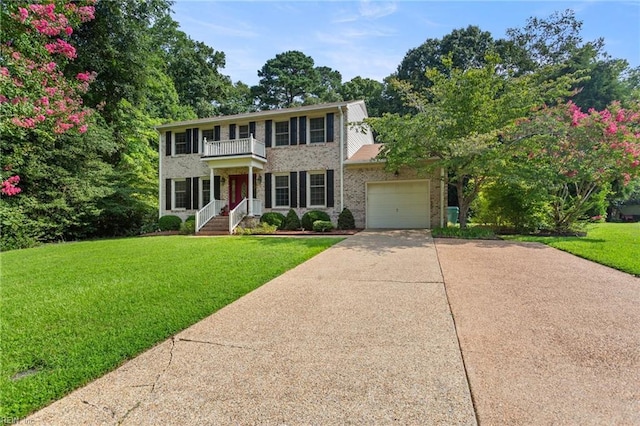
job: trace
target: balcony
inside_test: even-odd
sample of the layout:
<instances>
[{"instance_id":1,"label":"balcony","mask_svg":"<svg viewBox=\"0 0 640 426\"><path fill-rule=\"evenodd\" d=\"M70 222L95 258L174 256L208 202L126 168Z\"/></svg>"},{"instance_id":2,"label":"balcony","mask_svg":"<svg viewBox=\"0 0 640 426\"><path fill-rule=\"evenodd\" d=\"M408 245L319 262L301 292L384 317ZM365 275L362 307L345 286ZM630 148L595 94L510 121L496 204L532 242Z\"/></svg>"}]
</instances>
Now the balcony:
<instances>
[{"instance_id":1,"label":"balcony","mask_svg":"<svg viewBox=\"0 0 640 426\"><path fill-rule=\"evenodd\" d=\"M203 149L202 158L244 156L256 156L263 159L266 158L265 146L263 142L259 141L251 135L247 138L221 141L207 141L205 137L203 141Z\"/></svg>"}]
</instances>

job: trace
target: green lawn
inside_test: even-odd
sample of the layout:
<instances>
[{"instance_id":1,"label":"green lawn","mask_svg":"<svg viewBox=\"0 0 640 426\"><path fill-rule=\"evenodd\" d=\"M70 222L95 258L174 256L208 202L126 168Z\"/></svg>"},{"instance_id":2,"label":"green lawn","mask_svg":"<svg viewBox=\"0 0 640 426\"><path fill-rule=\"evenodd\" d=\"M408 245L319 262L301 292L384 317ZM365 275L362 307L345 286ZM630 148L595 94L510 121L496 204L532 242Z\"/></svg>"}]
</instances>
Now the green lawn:
<instances>
[{"instance_id":1,"label":"green lawn","mask_svg":"<svg viewBox=\"0 0 640 426\"><path fill-rule=\"evenodd\" d=\"M0 419L22 417L109 371L148 348L194 323L341 240L337 238L199 238L175 236L108 240L48 245L33 249L13 251L0 254L2 281L0 292L2 304L2 319L0 325Z\"/></svg>"},{"instance_id":2,"label":"green lawn","mask_svg":"<svg viewBox=\"0 0 640 426\"><path fill-rule=\"evenodd\" d=\"M587 237L553 237L507 236L503 238L521 241L531 241L540 242L587 259L597 262L640 277L640 223L600 223L587 226Z\"/></svg>"}]
</instances>

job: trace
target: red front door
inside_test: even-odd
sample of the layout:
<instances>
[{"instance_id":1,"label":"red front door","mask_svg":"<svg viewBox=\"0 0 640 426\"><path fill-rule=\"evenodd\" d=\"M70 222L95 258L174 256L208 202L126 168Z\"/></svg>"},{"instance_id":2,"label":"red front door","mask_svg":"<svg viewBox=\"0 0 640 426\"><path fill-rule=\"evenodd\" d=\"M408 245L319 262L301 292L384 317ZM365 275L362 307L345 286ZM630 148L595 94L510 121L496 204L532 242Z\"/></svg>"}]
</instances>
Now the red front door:
<instances>
[{"instance_id":1,"label":"red front door","mask_svg":"<svg viewBox=\"0 0 640 426\"><path fill-rule=\"evenodd\" d=\"M243 175L229 175L229 210L233 210L242 200L248 196L248 175L247 174Z\"/></svg>"}]
</instances>

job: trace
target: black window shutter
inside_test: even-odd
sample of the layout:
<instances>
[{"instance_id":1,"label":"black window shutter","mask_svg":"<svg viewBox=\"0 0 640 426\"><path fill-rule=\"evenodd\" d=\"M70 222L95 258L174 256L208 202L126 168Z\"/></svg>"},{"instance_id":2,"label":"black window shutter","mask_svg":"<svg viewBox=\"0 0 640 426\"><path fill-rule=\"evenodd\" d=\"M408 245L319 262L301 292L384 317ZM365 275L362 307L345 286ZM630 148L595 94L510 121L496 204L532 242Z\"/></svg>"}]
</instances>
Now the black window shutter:
<instances>
[{"instance_id":1,"label":"black window shutter","mask_svg":"<svg viewBox=\"0 0 640 426\"><path fill-rule=\"evenodd\" d=\"M290 207L294 208L297 207L297 173L295 172L290 172Z\"/></svg>"},{"instance_id":2,"label":"black window shutter","mask_svg":"<svg viewBox=\"0 0 640 426\"><path fill-rule=\"evenodd\" d=\"M272 184L271 173L265 173L265 208L271 208L272 206L272 190L271 192Z\"/></svg>"},{"instance_id":3,"label":"black window shutter","mask_svg":"<svg viewBox=\"0 0 640 426\"><path fill-rule=\"evenodd\" d=\"M171 210L172 206L172 180L170 179L166 179L165 182L165 209L167 210Z\"/></svg>"},{"instance_id":4,"label":"black window shutter","mask_svg":"<svg viewBox=\"0 0 640 426\"><path fill-rule=\"evenodd\" d=\"M236 139L236 124L230 124L229 127L229 139L232 140Z\"/></svg>"},{"instance_id":5,"label":"black window shutter","mask_svg":"<svg viewBox=\"0 0 640 426\"><path fill-rule=\"evenodd\" d=\"M185 137L186 141L186 152L184 152L188 154L191 153L192 149L192 134L191 129L186 129Z\"/></svg>"},{"instance_id":6,"label":"black window shutter","mask_svg":"<svg viewBox=\"0 0 640 426\"><path fill-rule=\"evenodd\" d=\"M219 176L214 176L214 199L219 200L221 199L220 195L221 191L221 177Z\"/></svg>"},{"instance_id":7,"label":"black window shutter","mask_svg":"<svg viewBox=\"0 0 640 426\"><path fill-rule=\"evenodd\" d=\"M199 177L194 177L192 180L192 207L195 211L199 209Z\"/></svg>"},{"instance_id":8,"label":"black window shutter","mask_svg":"<svg viewBox=\"0 0 640 426\"><path fill-rule=\"evenodd\" d=\"M185 179L186 183L186 191L185 196L186 200L186 209L190 209L191 205L191 178L187 178Z\"/></svg>"},{"instance_id":9,"label":"black window shutter","mask_svg":"<svg viewBox=\"0 0 640 426\"><path fill-rule=\"evenodd\" d=\"M200 140L199 139L199 128L193 128L192 131L193 134L192 139L192 153L199 153Z\"/></svg>"},{"instance_id":10,"label":"black window shutter","mask_svg":"<svg viewBox=\"0 0 640 426\"><path fill-rule=\"evenodd\" d=\"M216 125L214 128L214 141L220 141L221 139L221 127L220 125Z\"/></svg>"},{"instance_id":11,"label":"black window shutter","mask_svg":"<svg viewBox=\"0 0 640 426\"><path fill-rule=\"evenodd\" d=\"M265 123L265 147L271 147L272 145L272 120L266 120Z\"/></svg>"},{"instance_id":12,"label":"black window shutter","mask_svg":"<svg viewBox=\"0 0 640 426\"><path fill-rule=\"evenodd\" d=\"M299 118L299 144L306 144L306 116L302 116L300 117Z\"/></svg>"},{"instance_id":13,"label":"black window shutter","mask_svg":"<svg viewBox=\"0 0 640 426\"><path fill-rule=\"evenodd\" d=\"M328 113L326 116L326 138L327 142L333 142L334 140L334 113Z\"/></svg>"},{"instance_id":14,"label":"black window shutter","mask_svg":"<svg viewBox=\"0 0 640 426\"><path fill-rule=\"evenodd\" d=\"M327 207L334 207L334 170L327 170L326 173L326 182L327 202Z\"/></svg>"},{"instance_id":15,"label":"black window shutter","mask_svg":"<svg viewBox=\"0 0 640 426\"><path fill-rule=\"evenodd\" d=\"M165 135L165 143L166 141L165 150L165 155L167 156L171 156L172 138L172 133L171 131L167 131Z\"/></svg>"},{"instance_id":16,"label":"black window shutter","mask_svg":"<svg viewBox=\"0 0 640 426\"><path fill-rule=\"evenodd\" d=\"M299 195L299 206L302 207L306 207L306 180L307 172L305 171L300 171L299 174L299 188L300 186Z\"/></svg>"},{"instance_id":17,"label":"black window shutter","mask_svg":"<svg viewBox=\"0 0 640 426\"><path fill-rule=\"evenodd\" d=\"M253 121L249 123L249 133L254 137L252 138L256 138L256 123L257 122Z\"/></svg>"},{"instance_id":18,"label":"black window shutter","mask_svg":"<svg viewBox=\"0 0 640 426\"><path fill-rule=\"evenodd\" d=\"M290 127L289 131L290 141L290 145L296 145L297 143L297 118L293 116L290 120Z\"/></svg>"}]
</instances>

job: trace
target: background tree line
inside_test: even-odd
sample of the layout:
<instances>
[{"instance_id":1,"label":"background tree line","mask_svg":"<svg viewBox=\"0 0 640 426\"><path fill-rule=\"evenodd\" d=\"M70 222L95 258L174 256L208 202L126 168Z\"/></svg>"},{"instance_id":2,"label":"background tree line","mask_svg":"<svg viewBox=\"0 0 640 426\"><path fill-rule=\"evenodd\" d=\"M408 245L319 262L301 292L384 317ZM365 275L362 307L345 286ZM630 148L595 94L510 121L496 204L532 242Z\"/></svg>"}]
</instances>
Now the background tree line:
<instances>
[{"instance_id":1,"label":"background tree line","mask_svg":"<svg viewBox=\"0 0 640 426\"><path fill-rule=\"evenodd\" d=\"M461 70L478 70L491 66L499 75L548 81L574 75L562 95L582 108L602 109L616 99L626 103L640 94L640 70L629 68L627 61L608 57L601 40L585 42L580 37L580 24L570 10L545 19L531 18L524 27L509 30L505 39L498 39L474 26L456 30L439 39L428 39L421 45L408 51L396 72L381 81L360 77L343 82L340 72L319 64L299 50L284 52L267 61L257 73L260 82L252 87L223 74L226 54L187 36L171 16L171 0L86 0L82 2L48 0L35 4L28 1L0 2L1 36L0 119L3 191L0 207L2 249L26 247L41 242L136 234L153 229L157 214L157 191L158 135L153 126L166 122L315 103L365 99L371 117L415 115L439 95L432 89L437 80ZM77 103L66 117L78 122L60 132L53 115L39 122L42 97L42 82L37 83L24 58L43 68L47 84L77 89ZM54 22L48 28L36 27L40 21Z\"/></svg>"}]
</instances>

